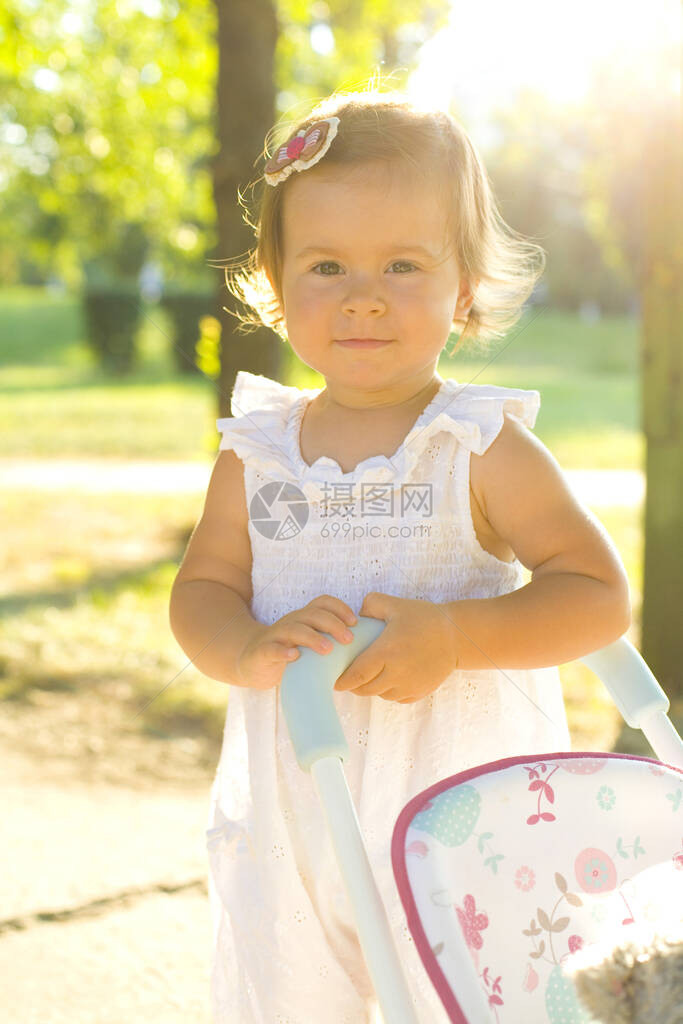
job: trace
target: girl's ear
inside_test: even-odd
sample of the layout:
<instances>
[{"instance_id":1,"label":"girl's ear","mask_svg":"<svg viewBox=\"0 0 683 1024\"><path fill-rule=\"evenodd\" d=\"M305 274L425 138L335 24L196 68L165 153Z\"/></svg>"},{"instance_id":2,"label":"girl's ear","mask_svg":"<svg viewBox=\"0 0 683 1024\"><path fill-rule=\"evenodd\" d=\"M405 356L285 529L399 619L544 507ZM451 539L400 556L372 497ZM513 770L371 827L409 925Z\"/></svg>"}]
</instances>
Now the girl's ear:
<instances>
[{"instance_id":1,"label":"girl's ear","mask_svg":"<svg viewBox=\"0 0 683 1024\"><path fill-rule=\"evenodd\" d=\"M454 313L454 318L460 318L467 317L471 309L474 299L472 287L466 282L461 283ZM476 281L475 287L480 282Z\"/></svg>"}]
</instances>

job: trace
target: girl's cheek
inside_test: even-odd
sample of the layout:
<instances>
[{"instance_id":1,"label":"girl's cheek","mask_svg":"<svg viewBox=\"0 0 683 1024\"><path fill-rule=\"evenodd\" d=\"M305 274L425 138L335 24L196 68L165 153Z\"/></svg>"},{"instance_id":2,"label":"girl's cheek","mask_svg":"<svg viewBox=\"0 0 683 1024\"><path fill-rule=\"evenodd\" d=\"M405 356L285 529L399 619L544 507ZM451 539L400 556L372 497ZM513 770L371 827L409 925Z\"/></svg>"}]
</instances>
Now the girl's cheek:
<instances>
[{"instance_id":1,"label":"girl's cheek","mask_svg":"<svg viewBox=\"0 0 683 1024\"><path fill-rule=\"evenodd\" d=\"M323 310L329 308L330 304L338 299L337 289L309 286L298 289L295 300L297 307L309 316L319 310Z\"/></svg>"}]
</instances>

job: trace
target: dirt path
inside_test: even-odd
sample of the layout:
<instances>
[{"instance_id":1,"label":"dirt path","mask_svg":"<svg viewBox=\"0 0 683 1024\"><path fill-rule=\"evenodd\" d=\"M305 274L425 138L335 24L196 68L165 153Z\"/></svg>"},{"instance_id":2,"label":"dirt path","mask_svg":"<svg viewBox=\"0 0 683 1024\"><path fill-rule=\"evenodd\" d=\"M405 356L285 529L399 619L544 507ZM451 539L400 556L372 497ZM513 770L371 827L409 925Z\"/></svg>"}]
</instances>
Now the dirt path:
<instances>
[{"instance_id":1,"label":"dirt path","mask_svg":"<svg viewBox=\"0 0 683 1024\"><path fill-rule=\"evenodd\" d=\"M3 979L2 1018L8 1024L111 1024L142 1020L147 1024L210 1024L209 989L211 958L211 926L204 841L210 789L217 754L188 739L152 739L129 728L130 709L101 687L72 701L60 693L33 691L28 704L5 701L0 714L0 757L3 768L3 869L0 876L0 974Z\"/></svg>"}]
</instances>

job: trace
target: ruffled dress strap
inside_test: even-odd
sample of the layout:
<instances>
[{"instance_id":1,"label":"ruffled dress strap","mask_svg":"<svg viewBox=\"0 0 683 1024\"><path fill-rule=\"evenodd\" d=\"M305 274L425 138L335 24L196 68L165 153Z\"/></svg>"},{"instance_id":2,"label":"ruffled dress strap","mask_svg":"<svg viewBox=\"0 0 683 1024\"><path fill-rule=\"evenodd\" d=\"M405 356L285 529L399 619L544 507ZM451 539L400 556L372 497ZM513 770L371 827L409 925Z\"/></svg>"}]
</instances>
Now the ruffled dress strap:
<instances>
[{"instance_id":1,"label":"ruffled dress strap","mask_svg":"<svg viewBox=\"0 0 683 1024\"><path fill-rule=\"evenodd\" d=\"M286 385L267 377L240 370L236 376L231 398L231 410L233 417L241 417L262 409L269 409L274 412L287 413L294 402L307 392L303 389ZM309 389L311 394L317 393L317 389ZM229 422L227 418L217 422Z\"/></svg>"},{"instance_id":2,"label":"ruffled dress strap","mask_svg":"<svg viewBox=\"0 0 683 1024\"><path fill-rule=\"evenodd\" d=\"M252 468L257 469L264 473L275 473L286 479L295 479L290 452L289 427L293 407L305 396L314 397L319 391L315 389L302 389L285 385L269 378L242 370L237 373L231 399L232 416L216 419L216 428L222 434L218 450L234 450L239 457Z\"/></svg>"},{"instance_id":3,"label":"ruffled dress strap","mask_svg":"<svg viewBox=\"0 0 683 1024\"><path fill-rule=\"evenodd\" d=\"M540 407L540 395L538 391L490 385L459 384L454 381L447 381L450 399L441 412L432 422L432 430L438 426L456 434L461 444L475 454L482 455L495 440L503 426L506 413L512 415L530 429L534 428Z\"/></svg>"}]
</instances>

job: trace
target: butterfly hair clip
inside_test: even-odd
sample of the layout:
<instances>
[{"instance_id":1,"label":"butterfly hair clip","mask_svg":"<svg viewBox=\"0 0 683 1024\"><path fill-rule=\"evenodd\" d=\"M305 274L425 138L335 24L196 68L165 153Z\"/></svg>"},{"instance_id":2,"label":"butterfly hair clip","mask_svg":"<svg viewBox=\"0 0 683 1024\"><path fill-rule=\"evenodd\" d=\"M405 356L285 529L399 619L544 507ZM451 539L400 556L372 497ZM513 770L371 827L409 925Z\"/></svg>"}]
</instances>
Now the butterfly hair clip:
<instances>
[{"instance_id":1,"label":"butterfly hair clip","mask_svg":"<svg viewBox=\"0 0 683 1024\"><path fill-rule=\"evenodd\" d=\"M276 153L269 160L264 169L264 178L269 185L276 185L287 177L294 171L304 170L314 165L324 156L336 134L341 119L334 117L329 117L300 130L285 143L279 147Z\"/></svg>"}]
</instances>

